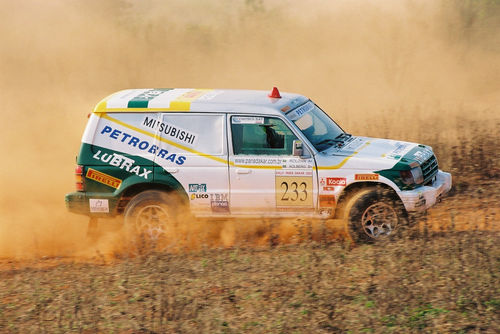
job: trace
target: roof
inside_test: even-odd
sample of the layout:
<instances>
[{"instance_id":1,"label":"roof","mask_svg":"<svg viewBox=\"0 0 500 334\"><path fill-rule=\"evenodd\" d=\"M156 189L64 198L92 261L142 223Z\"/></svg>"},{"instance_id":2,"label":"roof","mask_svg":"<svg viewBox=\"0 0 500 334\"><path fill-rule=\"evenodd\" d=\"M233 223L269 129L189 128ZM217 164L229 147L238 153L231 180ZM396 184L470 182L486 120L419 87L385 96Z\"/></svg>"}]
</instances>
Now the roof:
<instances>
[{"instance_id":1,"label":"roof","mask_svg":"<svg viewBox=\"0 0 500 334\"><path fill-rule=\"evenodd\" d=\"M94 110L95 113L133 112L171 111L216 112L227 111L243 113L254 113L273 114L286 112L306 102L307 98L301 95L289 93L281 93L281 98L272 98L268 96L269 91L247 90L235 90L160 88L152 89L130 89L117 92L107 97L97 104Z\"/></svg>"}]
</instances>

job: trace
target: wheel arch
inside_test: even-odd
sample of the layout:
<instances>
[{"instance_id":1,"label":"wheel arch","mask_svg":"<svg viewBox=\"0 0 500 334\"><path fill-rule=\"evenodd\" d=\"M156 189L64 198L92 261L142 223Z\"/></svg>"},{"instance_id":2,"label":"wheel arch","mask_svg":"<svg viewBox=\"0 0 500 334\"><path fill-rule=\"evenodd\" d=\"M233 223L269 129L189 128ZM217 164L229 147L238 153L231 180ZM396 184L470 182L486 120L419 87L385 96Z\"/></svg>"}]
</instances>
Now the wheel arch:
<instances>
[{"instance_id":1,"label":"wheel arch","mask_svg":"<svg viewBox=\"0 0 500 334\"><path fill-rule=\"evenodd\" d=\"M337 201L337 208L335 211L335 218L341 218L343 214L343 208L345 205L354 194L363 189L372 188L377 188L385 192L395 200L402 202L396 191L389 185L381 182L353 182L346 186L344 190L341 193Z\"/></svg>"},{"instance_id":2,"label":"wheel arch","mask_svg":"<svg viewBox=\"0 0 500 334\"><path fill-rule=\"evenodd\" d=\"M146 182L142 183L136 183L128 187L122 191L119 202L117 208L117 213L122 214L125 208L130 200L136 195L144 191L149 190L157 190L167 192L173 192L177 194L183 203L189 203L189 199L187 194L185 190L181 187L175 185L163 183L155 182L152 183Z\"/></svg>"}]
</instances>

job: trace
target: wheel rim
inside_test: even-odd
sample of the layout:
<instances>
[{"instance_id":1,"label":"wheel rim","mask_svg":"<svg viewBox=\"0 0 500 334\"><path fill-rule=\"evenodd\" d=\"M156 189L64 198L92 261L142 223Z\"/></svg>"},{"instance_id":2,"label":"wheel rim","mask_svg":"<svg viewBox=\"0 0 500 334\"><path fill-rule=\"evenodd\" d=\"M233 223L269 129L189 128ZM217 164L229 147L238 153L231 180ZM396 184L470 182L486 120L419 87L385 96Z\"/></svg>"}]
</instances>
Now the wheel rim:
<instances>
[{"instance_id":1,"label":"wheel rim","mask_svg":"<svg viewBox=\"0 0 500 334\"><path fill-rule=\"evenodd\" d=\"M158 205L149 205L140 209L136 216L135 223L135 227L137 231L140 235L143 235L152 241L156 241L160 239L165 237L167 233L167 227L170 220L170 217L168 213L165 209Z\"/></svg>"},{"instance_id":2,"label":"wheel rim","mask_svg":"<svg viewBox=\"0 0 500 334\"><path fill-rule=\"evenodd\" d=\"M379 202L369 206L364 212L361 220L364 233L370 237L370 238L377 239L383 238L389 236L397 228L398 222L398 216L394 208L386 203Z\"/></svg>"}]
</instances>

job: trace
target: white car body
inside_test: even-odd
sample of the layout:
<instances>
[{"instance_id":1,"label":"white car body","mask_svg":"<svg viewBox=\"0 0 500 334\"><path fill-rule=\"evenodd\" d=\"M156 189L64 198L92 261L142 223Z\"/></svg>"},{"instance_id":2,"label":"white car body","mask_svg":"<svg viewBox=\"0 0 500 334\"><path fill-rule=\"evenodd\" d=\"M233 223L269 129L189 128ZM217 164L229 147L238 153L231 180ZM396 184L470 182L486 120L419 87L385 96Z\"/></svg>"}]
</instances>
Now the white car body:
<instances>
[{"instance_id":1,"label":"white car body","mask_svg":"<svg viewBox=\"0 0 500 334\"><path fill-rule=\"evenodd\" d=\"M383 184L395 192L407 211L422 211L434 205L441 196L451 189L451 175L438 169L431 147L407 142L345 135L343 140L326 142L329 146L319 151L297 124L306 127L307 114L318 113L319 108L304 96L286 93L269 96L267 92L242 90L150 89L131 89L118 92L101 101L92 113L82 139L82 147L78 163L85 166L86 192L69 193L66 198L70 210L92 216L112 215L120 212L120 202L131 187L162 184L163 180L180 185L175 189L185 196L193 214L202 217L252 217L256 216L277 217L303 216L318 217L333 217L335 208L346 188L353 186ZM417 169L433 160L429 177L420 184L402 185L396 167ZM302 155L293 154L289 148L302 142ZM263 132L267 141L276 141L275 147L265 148L262 143ZM314 128L318 136L324 135L323 130Z\"/></svg>"}]
</instances>

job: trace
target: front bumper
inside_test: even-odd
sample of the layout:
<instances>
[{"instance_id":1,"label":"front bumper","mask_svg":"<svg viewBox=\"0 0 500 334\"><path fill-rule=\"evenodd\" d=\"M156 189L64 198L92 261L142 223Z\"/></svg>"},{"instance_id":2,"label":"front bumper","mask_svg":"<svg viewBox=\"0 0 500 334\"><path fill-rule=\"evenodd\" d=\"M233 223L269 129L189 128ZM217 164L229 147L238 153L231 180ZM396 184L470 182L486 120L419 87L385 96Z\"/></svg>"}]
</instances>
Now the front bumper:
<instances>
[{"instance_id":1,"label":"front bumper","mask_svg":"<svg viewBox=\"0 0 500 334\"><path fill-rule=\"evenodd\" d=\"M452 178L451 174L439 170L433 183L429 186L424 186L408 191L402 191L398 193L407 211L424 211L437 203L440 199L440 197L447 193L451 189L452 183Z\"/></svg>"}]
</instances>

